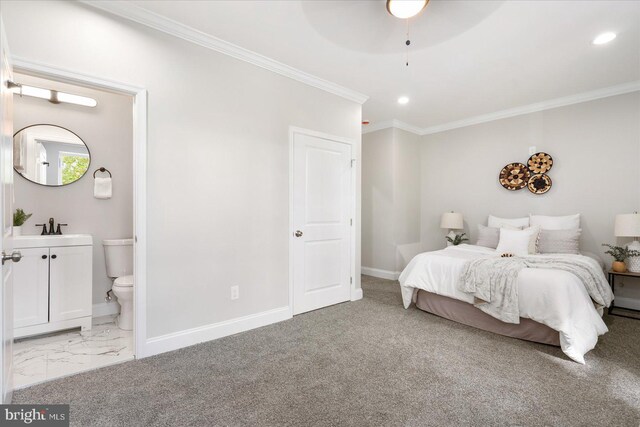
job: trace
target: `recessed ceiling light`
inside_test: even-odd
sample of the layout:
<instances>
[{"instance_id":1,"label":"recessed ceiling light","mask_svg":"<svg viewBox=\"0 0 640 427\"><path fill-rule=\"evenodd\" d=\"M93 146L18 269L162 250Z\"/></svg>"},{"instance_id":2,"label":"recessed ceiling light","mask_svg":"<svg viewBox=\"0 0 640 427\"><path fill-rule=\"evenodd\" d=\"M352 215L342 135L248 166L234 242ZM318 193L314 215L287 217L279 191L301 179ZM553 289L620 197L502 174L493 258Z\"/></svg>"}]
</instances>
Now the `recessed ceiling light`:
<instances>
[{"instance_id":1,"label":"recessed ceiling light","mask_svg":"<svg viewBox=\"0 0 640 427\"><path fill-rule=\"evenodd\" d=\"M605 44L615 39L617 35L615 33L611 32L606 32L599 35L593 40L593 44L596 45L600 45Z\"/></svg>"},{"instance_id":2,"label":"recessed ceiling light","mask_svg":"<svg viewBox=\"0 0 640 427\"><path fill-rule=\"evenodd\" d=\"M416 15L422 11L426 6L429 0L387 0L386 7L389 13L394 16L401 19L407 19L412 17Z\"/></svg>"},{"instance_id":3,"label":"recessed ceiling light","mask_svg":"<svg viewBox=\"0 0 640 427\"><path fill-rule=\"evenodd\" d=\"M400 104L407 104L409 102L409 98L406 96L401 96L398 100L397 102Z\"/></svg>"}]
</instances>

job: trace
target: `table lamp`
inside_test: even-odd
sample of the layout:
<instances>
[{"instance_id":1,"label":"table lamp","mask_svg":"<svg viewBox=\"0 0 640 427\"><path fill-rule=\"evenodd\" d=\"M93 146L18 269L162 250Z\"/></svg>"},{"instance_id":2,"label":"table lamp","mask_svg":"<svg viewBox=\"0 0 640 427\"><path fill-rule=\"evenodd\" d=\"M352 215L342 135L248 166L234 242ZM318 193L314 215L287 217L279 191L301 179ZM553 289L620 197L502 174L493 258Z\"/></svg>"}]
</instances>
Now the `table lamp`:
<instances>
[{"instance_id":1,"label":"table lamp","mask_svg":"<svg viewBox=\"0 0 640 427\"><path fill-rule=\"evenodd\" d=\"M630 214L622 214L616 215L614 233L616 237L628 237L637 238L633 242L627 245L628 249L636 250L640 251L640 242L637 240L640 235L640 214L636 213ZM628 265L627 267L630 272L639 273L640 271L640 257L630 257L628 260Z\"/></svg>"},{"instance_id":2,"label":"table lamp","mask_svg":"<svg viewBox=\"0 0 640 427\"><path fill-rule=\"evenodd\" d=\"M449 233L447 236L454 240L456 234L454 230L462 230L464 227L463 215L460 213L456 213L452 211L442 214L440 226L443 229L450 229Z\"/></svg>"}]
</instances>

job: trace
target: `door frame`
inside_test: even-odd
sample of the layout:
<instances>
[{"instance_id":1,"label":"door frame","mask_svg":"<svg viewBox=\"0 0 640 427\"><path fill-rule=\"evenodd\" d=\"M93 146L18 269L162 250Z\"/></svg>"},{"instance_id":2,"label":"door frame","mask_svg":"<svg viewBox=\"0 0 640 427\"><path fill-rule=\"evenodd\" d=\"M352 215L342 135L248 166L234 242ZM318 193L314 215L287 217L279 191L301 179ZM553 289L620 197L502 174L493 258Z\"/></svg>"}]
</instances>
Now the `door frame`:
<instances>
[{"instance_id":1,"label":"door frame","mask_svg":"<svg viewBox=\"0 0 640 427\"><path fill-rule=\"evenodd\" d=\"M288 241L289 263L289 290L288 301L291 318L294 314L294 252L293 248L295 239L293 234L294 226L294 143L295 135L297 134L310 136L350 145L351 149L351 217L353 220L350 233L350 275L351 279L350 288L350 300L353 301L362 298L361 290L355 288L356 282L356 254L357 248L356 239L357 235L356 230L359 225L356 214L357 210L357 191L356 182L357 176L356 172L357 168L357 141L350 138L336 136L322 132L312 130L293 126L289 126L289 202Z\"/></svg>"},{"instance_id":2,"label":"door frame","mask_svg":"<svg viewBox=\"0 0 640 427\"><path fill-rule=\"evenodd\" d=\"M147 266L147 128L147 92L145 88L91 75L81 73L34 61L20 57L12 57L14 71L21 72L73 84L83 85L131 96L133 97L133 206L134 264L134 358L143 358L152 354L147 348L146 312Z\"/></svg>"}]
</instances>

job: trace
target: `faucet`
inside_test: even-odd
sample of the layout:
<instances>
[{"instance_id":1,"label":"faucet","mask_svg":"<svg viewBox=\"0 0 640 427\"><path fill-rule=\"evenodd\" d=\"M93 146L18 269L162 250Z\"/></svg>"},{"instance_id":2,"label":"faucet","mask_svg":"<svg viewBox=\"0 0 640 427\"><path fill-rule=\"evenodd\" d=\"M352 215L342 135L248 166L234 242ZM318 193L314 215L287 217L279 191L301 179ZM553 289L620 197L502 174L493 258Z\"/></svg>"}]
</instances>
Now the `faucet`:
<instances>
[{"instance_id":1,"label":"faucet","mask_svg":"<svg viewBox=\"0 0 640 427\"><path fill-rule=\"evenodd\" d=\"M68 224L57 223L57 229L54 229L54 222L55 224L54 218L49 218L49 229L47 232L47 225L45 224L36 224L36 226L43 226L42 230L41 235L62 235L61 226L67 226Z\"/></svg>"}]
</instances>

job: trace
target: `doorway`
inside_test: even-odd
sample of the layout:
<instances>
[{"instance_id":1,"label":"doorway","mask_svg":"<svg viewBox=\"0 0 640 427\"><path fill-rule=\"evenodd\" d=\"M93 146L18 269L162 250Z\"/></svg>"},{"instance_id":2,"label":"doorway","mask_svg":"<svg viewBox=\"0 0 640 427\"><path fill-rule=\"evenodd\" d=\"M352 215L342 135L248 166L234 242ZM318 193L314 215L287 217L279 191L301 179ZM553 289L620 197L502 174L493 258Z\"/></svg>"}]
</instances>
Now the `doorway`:
<instances>
[{"instance_id":1,"label":"doorway","mask_svg":"<svg viewBox=\"0 0 640 427\"><path fill-rule=\"evenodd\" d=\"M355 237L353 224L354 212L354 176L353 145L350 140L317 132L295 128L290 131L291 156L290 177L291 194L290 207L291 234L290 247L292 309L294 315L350 300L353 280L354 262L353 244Z\"/></svg>"},{"instance_id":2,"label":"doorway","mask_svg":"<svg viewBox=\"0 0 640 427\"><path fill-rule=\"evenodd\" d=\"M124 276L133 276L133 96L66 82L16 68L13 78L16 88L13 98L13 200L15 213L22 212L22 221L14 217L13 247L22 254L22 260L13 264L13 337L13 385L18 388L133 359L133 327L127 304L133 296L133 280L124 281Z\"/></svg>"}]
</instances>

